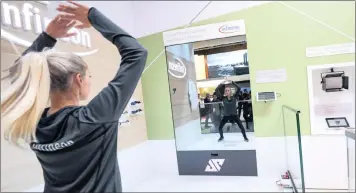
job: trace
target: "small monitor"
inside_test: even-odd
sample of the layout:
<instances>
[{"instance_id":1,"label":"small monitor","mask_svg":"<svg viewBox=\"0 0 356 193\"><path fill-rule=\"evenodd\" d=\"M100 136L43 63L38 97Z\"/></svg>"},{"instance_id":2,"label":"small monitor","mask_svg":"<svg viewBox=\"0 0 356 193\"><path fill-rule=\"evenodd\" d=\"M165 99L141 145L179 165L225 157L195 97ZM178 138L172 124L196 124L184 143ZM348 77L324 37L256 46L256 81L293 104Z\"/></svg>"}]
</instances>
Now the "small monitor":
<instances>
[{"instance_id":1,"label":"small monitor","mask_svg":"<svg viewBox=\"0 0 356 193\"><path fill-rule=\"evenodd\" d=\"M343 87L343 81L342 77L325 77L324 82L325 80L325 86L327 90L338 89L344 88Z\"/></svg>"},{"instance_id":2,"label":"small monitor","mask_svg":"<svg viewBox=\"0 0 356 193\"><path fill-rule=\"evenodd\" d=\"M349 127L349 124L346 118L347 117L337 117L333 118L326 118L326 122L327 122L329 128L341 128L341 127L345 128Z\"/></svg>"}]
</instances>

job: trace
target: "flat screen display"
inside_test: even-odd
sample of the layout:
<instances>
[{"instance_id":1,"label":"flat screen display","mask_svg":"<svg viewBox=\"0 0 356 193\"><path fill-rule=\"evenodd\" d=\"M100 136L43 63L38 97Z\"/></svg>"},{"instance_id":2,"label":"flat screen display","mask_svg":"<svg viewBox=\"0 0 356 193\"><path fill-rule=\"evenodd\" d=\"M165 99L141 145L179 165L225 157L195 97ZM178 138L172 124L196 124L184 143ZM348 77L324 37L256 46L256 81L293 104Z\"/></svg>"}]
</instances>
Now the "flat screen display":
<instances>
[{"instance_id":1,"label":"flat screen display","mask_svg":"<svg viewBox=\"0 0 356 193\"><path fill-rule=\"evenodd\" d=\"M341 76L339 77L329 77L325 78L326 89L341 89L343 85L342 86L343 80Z\"/></svg>"},{"instance_id":2,"label":"flat screen display","mask_svg":"<svg viewBox=\"0 0 356 193\"><path fill-rule=\"evenodd\" d=\"M207 55L208 74L208 78L218 78L223 77L240 75L249 74L248 61L248 57L247 50L237 50L239 51L235 51L215 54Z\"/></svg>"},{"instance_id":3,"label":"flat screen display","mask_svg":"<svg viewBox=\"0 0 356 193\"><path fill-rule=\"evenodd\" d=\"M327 123L329 128L345 127L349 127L349 124L346 118L347 117L338 117L336 118L326 118Z\"/></svg>"}]
</instances>

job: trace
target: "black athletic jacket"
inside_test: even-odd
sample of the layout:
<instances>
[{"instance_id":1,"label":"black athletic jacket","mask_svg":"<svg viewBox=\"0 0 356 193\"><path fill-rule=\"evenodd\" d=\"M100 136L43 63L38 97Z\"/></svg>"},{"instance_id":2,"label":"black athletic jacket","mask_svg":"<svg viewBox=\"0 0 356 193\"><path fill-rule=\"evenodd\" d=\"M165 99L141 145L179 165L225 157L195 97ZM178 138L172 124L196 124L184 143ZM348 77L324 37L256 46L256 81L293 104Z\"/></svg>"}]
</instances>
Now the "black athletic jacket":
<instances>
[{"instance_id":1,"label":"black athletic jacket","mask_svg":"<svg viewBox=\"0 0 356 193\"><path fill-rule=\"evenodd\" d=\"M91 8L88 16L92 26L117 47L122 58L120 67L116 75L110 83L94 98L85 106L68 106L51 115L46 116L48 109L46 109L41 118L37 127L36 136L38 141L31 143L31 147L35 152L43 170L45 183L44 192L52 193L61 192L65 193L80 192L122 192L117 156L117 143L118 121L131 97L143 71L147 56L147 52L137 41L108 19L95 8ZM41 51L45 47L53 47L57 41L45 33L42 33L25 53L33 51ZM96 65L108 65L104 59L103 62Z\"/></svg>"}]
</instances>

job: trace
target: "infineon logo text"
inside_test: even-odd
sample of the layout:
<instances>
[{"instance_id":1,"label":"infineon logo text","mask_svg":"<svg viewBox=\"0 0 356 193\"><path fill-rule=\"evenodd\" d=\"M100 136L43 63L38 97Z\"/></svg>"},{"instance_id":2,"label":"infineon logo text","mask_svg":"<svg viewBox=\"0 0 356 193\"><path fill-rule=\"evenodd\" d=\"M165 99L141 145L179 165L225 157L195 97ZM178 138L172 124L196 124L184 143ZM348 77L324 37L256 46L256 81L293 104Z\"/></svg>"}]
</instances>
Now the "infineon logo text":
<instances>
[{"instance_id":1,"label":"infineon logo text","mask_svg":"<svg viewBox=\"0 0 356 193\"><path fill-rule=\"evenodd\" d=\"M220 33L231 33L238 32L240 30L240 26L228 25L224 25L220 27L219 30Z\"/></svg>"},{"instance_id":2,"label":"infineon logo text","mask_svg":"<svg viewBox=\"0 0 356 193\"><path fill-rule=\"evenodd\" d=\"M1 30L1 38L9 41L21 46L25 47L29 47L33 42L25 38L29 34L39 34L43 32L46 28L51 21L52 20L41 13L47 10L46 6L50 3L46 1L25 1L22 3L15 3L15 1L1 1L1 19L2 23ZM77 34L73 36L68 38L61 38L60 40L70 43L74 45L83 47L90 50L92 46L90 34L88 32L74 28L72 28L71 31ZM82 56L90 55L98 51L94 49L90 51L86 50L83 52L76 52L75 54ZM16 30L15 33L10 31L5 28L11 27ZM39 5L45 5L45 7L40 9Z\"/></svg>"},{"instance_id":3,"label":"infineon logo text","mask_svg":"<svg viewBox=\"0 0 356 193\"><path fill-rule=\"evenodd\" d=\"M186 68L183 62L179 59L175 57L174 56L173 61L168 61L168 71L173 77L180 78L184 78L186 74Z\"/></svg>"}]
</instances>

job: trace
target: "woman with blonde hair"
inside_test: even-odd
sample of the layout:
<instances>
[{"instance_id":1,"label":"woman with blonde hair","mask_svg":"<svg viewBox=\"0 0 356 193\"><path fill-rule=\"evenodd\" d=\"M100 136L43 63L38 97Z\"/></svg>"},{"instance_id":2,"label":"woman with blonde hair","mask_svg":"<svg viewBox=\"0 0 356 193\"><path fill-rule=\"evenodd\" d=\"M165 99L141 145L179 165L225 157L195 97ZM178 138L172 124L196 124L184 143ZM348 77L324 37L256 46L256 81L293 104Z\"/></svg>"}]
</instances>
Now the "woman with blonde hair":
<instances>
[{"instance_id":1,"label":"woman with blonde hair","mask_svg":"<svg viewBox=\"0 0 356 193\"><path fill-rule=\"evenodd\" d=\"M121 192L122 190L117 158L117 143L118 121L133 93L143 71L147 56L147 52L136 40L94 8L89 8L83 5L70 1L69 4L61 4L57 9L61 14L51 21L47 28L24 53L22 57L17 60L15 65L21 66L21 73L11 88L1 93L1 116L3 124L6 128L5 135L6 139L17 144L21 140L28 142L35 153L43 169L45 183L44 192ZM101 92L97 95L85 106L79 106L79 101L84 100L88 97L90 85L90 74L87 65L82 58L74 54L43 49L54 47L57 38L73 36L67 31L79 22L78 28L87 28L92 26L117 47L121 58L120 68L115 76ZM105 60L103 63L97 65L105 65ZM46 108L49 101L50 107Z\"/></svg>"}]
</instances>

